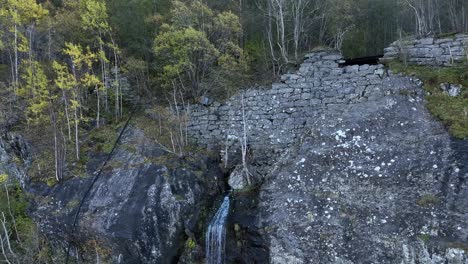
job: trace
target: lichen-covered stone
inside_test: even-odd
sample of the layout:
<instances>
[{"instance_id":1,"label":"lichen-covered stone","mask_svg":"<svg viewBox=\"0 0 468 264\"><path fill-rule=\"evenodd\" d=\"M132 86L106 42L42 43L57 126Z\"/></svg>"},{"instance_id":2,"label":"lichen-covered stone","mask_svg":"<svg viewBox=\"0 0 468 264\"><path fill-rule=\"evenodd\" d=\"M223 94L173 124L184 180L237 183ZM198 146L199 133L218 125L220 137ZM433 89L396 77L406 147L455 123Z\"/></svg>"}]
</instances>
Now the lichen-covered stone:
<instances>
[{"instance_id":1,"label":"lichen-covered stone","mask_svg":"<svg viewBox=\"0 0 468 264\"><path fill-rule=\"evenodd\" d=\"M418 39L414 38L398 40L391 44L388 48L384 49L384 56L382 59L383 62L387 62L396 59L400 59L417 65L440 66L448 66L457 63L463 63L466 57L468 50L467 34L457 34L452 38L444 38L440 39L428 38Z\"/></svg>"}]
</instances>

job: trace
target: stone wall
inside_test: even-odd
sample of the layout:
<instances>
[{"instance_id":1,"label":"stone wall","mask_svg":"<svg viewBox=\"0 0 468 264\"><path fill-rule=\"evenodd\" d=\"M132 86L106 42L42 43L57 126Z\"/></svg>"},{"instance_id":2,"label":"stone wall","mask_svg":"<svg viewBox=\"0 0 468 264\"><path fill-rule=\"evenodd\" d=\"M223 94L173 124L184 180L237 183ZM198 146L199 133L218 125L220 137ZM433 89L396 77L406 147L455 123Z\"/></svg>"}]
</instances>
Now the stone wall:
<instances>
[{"instance_id":1,"label":"stone wall","mask_svg":"<svg viewBox=\"0 0 468 264\"><path fill-rule=\"evenodd\" d=\"M420 65L439 66L446 66L457 63L468 61L468 34L458 34L443 38L435 38L431 37L419 39L413 37L393 42L389 47L384 50L384 56L383 61L388 61L396 59L406 60L408 63Z\"/></svg>"},{"instance_id":2,"label":"stone wall","mask_svg":"<svg viewBox=\"0 0 468 264\"><path fill-rule=\"evenodd\" d=\"M274 83L270 89L251 89L231 98L224 103L214 103L209 106L198 105L191 108L191 119L189 125L189 131L199 144L211 146L218 145L241 138L243 134L243 118L246 122L248 142L253 149L280 150L297 142L324 117L324 108L328 109L335 106L350 105L378 99L396 92L394 85L389 81L389 77L383 65L356 65L341 67L339 63L343 62L341 55L335 52L323 51L307 55L304 62L296 73L283 75L280 83ZM335 107L340 110L344 107ZM242 109L244 104L244 116Z\"/></svg>"}]
</instances>

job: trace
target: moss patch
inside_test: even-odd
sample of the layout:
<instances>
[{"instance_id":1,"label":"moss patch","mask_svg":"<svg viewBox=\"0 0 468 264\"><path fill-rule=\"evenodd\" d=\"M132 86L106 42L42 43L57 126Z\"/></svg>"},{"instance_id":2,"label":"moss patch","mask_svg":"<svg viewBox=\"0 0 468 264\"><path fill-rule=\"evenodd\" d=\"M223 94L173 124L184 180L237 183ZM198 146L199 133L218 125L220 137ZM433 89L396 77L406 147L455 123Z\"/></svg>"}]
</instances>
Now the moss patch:
<instances>
[{"instance_id":1,"label":"moss patch","mask_svg":"<svg viewBox=\"0 0 468 264\"><path fill-rule=\"evenodd\" d=\"M196 243L192 238L188 238L186 242L186 248L190 250L194 250L196 247Z\"/></svg>"},{"instance_id":2,"label":"moss patch","mask_svg":"<svg viewBox=\"0 0 468 264\"><path fill-rule=\"evenodd\" d=\"M421 196L420 196L416 203L418 206L426 208L430 208L433 207L439 203L439 199L437 196L430 194L425 194Z\"/></svg>"},{"instance_id":3,"label":"moss patch","mask_svg":"<svg viewBox=\"0 0 468 264\"><path fill-rule=\"evenodd\" d=\"M80 204L80 200L76 199L72 199L74 200L69 201L66 206L67 208L72 209L76 207Z\"/></svg>"},{"instance_id":4,"label":"moss patch","mask_svg":"<svg viewBox=\"0 0 468 264\"><path fill-rule=\"evenodd\" d=\"M428 234L422 234L418 235L418 238L423 242L426 244L429 243L431 236Z\"/></svg>"},{"instance_id":5,"label":"moss patch","mask_svg":"<svg viewBox=\"0 0 468 264\"><path fill-rule=\"evenodd\" d=\"M107 154L111 152L114 145L117 139L118 135L118 131L123 124L119 123L114 125L108 125L92 130L89 135L89 143L87 146L87 150L91 150L97 152L103 152Z\"/></svg>"},{"instance_id":6,"label":"moss patch","mask_svg":"<svg viewBox=\"0 0 468 264\"><path fill-rule=\"evenodd\" d=\"M447 32L449 33L445 33L437 34L435 37L439 39L442 38L450 38L455 39L457 32Z\"/></svg>"},{"instance_id":7,"label":"moss patch","mask_svg":"<svg viewBox=\"0 0 468 264\"><path fill-rule=\"evenodd\" d=\"M455 242L449 244L449 248L454 248L463 250L466 253L468 253L468 244L461 243Z\"/></svg>"},{"instance_id":8,"label":"moss patch","mask_svg":"<svg viewBox=\"0 0 468 264\"><path fill-rule=\"evenodd\" d=\"M406 66L402 62L394 61L389 63L389 67L395 72L411 76L415 76L421 79L424 83L424 88L426 92L427 107L431 114L443 122L453 136L462 139L468 138L468 65L460 64L450 67ZM456 97L449 97L440 87L441 83L459 84L463 85L460 95Z\"/></svg>"}]
</instances>

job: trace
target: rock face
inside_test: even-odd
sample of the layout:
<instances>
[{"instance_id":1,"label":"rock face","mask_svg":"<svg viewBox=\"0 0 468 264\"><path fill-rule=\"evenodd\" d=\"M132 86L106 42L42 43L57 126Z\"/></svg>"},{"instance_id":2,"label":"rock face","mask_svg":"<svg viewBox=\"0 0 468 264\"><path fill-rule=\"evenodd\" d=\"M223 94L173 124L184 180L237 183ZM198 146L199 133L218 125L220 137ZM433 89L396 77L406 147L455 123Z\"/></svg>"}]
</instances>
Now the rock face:
<instances>
[{"instance_id":1,"label":"rock face","mask_svg":"<svg viewBox=\"0 0 468 264\"><path fill-rule=\"evenodd\" d=\"M432 118L424 108L424 101L418 96L411 97L399 95L385 96L375 101L347 107L329 108L323 112L324 117L300 145L279 161L285 163L269 176L260 191L259 221L269 242L271 263L467 263L468 221L468 187L465 180L468 176L466 155L468 144L464 142L464 153L458 152L442 126ZM402 80L393 80L393 89L413 87L415 94L418 88Z\"/></svg>"},{"instance_id":2,"label":"rock face","mask_svg":"<svg viewBox=\"0 0 468 264\"><path fill-rule=\"evenodd\" d=\"M53 241L59 241L63 243L68 240L75 241L71 252L75 252L74 245L80 245L77 251L87 251L82 245L93 245L100 250L103 258L107 255L112 263L175 263L182 252L188 238L198 244L204 244L200 239L204 228L202 219L206 217L207 211L212 205L213 197L220 195L222 188L218 184L222 174L218 168L218 163L201 154L193 158L189 157L181 158L168 156L139 130L132 127L124 136L121 145L95 184L83 205L79 219L79 227L76 232L70 234L70 226L81 198L88 187L103 158L96 157L88 163L90 177L83 179L71 179L50 189L43 186L34 186L30 190L38 196L33 214L38 221L42 231L49 235ZM95 251L91 247L91 254Z\"/></svg>"},{"instance_id":3,"label":"rock face","mask_svg":"<svg viewBox=\"0 0 468 264\"><path fill-rule=\"evenodd\" d=\"M248 206L234 205L231 220L231 239L237 242L237 252L254 252L263 259L256 259L255 263L460 263L467 263L468 237L468 141L454 141L440 123L433 118L426 109L420 81L386 71L383 65L339 66L340 56L334 53L320 52L308 55L297 73L282 76L282 83L274 84L271 90L250 90L223 103L193 109L191 131L201 144L210 146L227 142L229 138L241 138L243 121L247 126L252 161L267 156L269 161L263 163L263 183L258 187L257 195L246 200L255 203ZM231 259L231 263L252 263L245 257ZM250 234L247 239L237 234ZM233 201L246 202L241 197Z\"/></svg>"},{"instance_id":4,"label":"rock face","mask_svg":"<svg viewBox=\"0 0 468 264\"><path fill-rule=\"evenodd\" d=\"M0 175L4 174L9 176L9 180L17 180L23 188L26 184L28 179L26 174L25 169L29 163L30 146L24 141L22 137L13 133L3 132L0 131L1 134L0 139Z\"/></svg>"}]
</instances>

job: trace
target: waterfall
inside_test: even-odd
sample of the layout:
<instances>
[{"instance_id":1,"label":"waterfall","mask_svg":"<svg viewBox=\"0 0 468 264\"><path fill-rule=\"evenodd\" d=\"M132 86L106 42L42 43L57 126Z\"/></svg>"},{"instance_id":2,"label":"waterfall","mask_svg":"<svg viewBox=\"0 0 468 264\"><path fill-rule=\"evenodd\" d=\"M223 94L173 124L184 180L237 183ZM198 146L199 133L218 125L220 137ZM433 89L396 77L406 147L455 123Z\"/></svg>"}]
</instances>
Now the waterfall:
<instances>
[{"instance_id":1,"label":"waterfall","mask_svg":"<svg viewBox=\"0 0 468 264\"><path fill-rule=\"evenodd\" d=\"M226 232L225 225L227 217L229 212L230 200L228 195L224 198L223 202L210 223L206 235L206 264L223 264L225 256L225 248Z\"/></svg>"}]
</instances>

